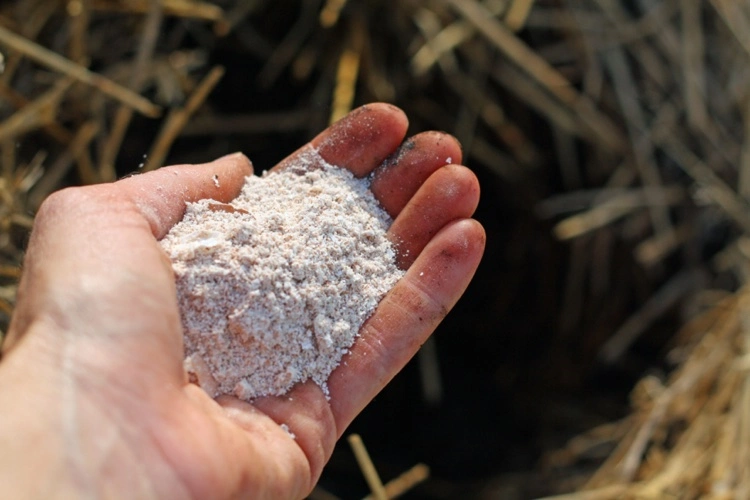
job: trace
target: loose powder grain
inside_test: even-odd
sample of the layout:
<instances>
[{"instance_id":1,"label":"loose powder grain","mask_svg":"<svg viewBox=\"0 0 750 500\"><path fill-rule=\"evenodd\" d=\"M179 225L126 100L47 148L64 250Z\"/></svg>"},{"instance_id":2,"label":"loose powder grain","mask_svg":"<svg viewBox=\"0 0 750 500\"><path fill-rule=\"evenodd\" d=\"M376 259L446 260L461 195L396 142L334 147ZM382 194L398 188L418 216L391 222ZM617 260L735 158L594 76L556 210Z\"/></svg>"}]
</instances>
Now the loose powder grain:
<instances>
[{"instance_id":1,"label":"loose powder grain","mask_svg":"<svg viewBox=\"0 0 750 500\"><path fill-rule=\"evenodd\" d=\"M298 382L312 379L327 393L326 380L351 347L364 321L370 316L384 295L404 273L395 264L395 250L385 235L391 221L370 192L368 180L355 178L348 170L329 165L312 148L299 155L299 161L280 172L248 177L240 196L227 205L210 199L188 204L184 217L160 243L173 263L184 334L187 373L211 395L233 394L245 400L265 395L282 395Z\"/></svg>"}]
</instances>

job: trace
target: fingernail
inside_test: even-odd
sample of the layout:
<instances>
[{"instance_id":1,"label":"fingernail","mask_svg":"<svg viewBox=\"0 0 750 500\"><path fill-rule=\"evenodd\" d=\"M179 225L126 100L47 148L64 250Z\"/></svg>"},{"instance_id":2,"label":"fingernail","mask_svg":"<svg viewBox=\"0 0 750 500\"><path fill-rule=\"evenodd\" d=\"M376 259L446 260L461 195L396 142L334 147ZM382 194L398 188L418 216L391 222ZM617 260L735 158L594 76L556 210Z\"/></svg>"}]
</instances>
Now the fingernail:
<instances>
[{"instance_id":1,"label":"fingernail","mask_svg":"<svg viewBox=\"0 0 750 500\"><path fill-rule=\"evenodd\" d=\"M245 156L244 153L237 151L239 152L234 152L223 156L213 161L218 161L232 158L233 157L241 156Z\"/></svg>"},{"instance_id":2,"label":"fingernail","mask_svg":"<svg viewBox=\"0 0 750 500\"><path fill-rule=\"evenodd\" d=\"M254 168L252 161L242 152L236 152L225 155L213 161L215 162L228 161L235 161L239 164L244 163L250 168L251 172Z\"/></svg>"}]
</instances>

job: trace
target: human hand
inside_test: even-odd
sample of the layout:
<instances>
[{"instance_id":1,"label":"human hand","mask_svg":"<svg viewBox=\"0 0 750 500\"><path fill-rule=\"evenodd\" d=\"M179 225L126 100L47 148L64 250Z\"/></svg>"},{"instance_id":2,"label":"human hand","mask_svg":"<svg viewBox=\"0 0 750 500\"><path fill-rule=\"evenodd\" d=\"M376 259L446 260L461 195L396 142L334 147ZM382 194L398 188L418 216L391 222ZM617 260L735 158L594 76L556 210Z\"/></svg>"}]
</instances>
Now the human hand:
<instances>
[{"instance_id":1,"label":"human hand","mask_svg":"<svg viewBox=\"0 0 750 500\"><path fill-rule=\"evenodd\" d=\"M329 164L344 166L360 177L375 170L371 190L395 220L388 233L398 243L399 265L408 270L362 328L358 340L329 379L330 401L312 381L296 385L286 396L259 398L251 404L226 395L215 400L185 378L179 314L171 265L157 242L182 216L186 202L208 197L227 202L237 195L252 167L243 155L231 155L205 165L171 167L104 185L68 189L52 195L39 210L29 244L17 305L0 362L0 483L8 498L107 496L135 498L299 498L311 491L342 432L357 414L411 358L464 291L476 269L484 247L484 231L471 217L479 198L478 181L467 168L445 163L461 163L459 144L445 133L422 133L402 144L408 126L403 112L391 106L376 104L357 109L310 142ZM279 427L284 422L296 438Z\"/></svg>"}]
</instances>

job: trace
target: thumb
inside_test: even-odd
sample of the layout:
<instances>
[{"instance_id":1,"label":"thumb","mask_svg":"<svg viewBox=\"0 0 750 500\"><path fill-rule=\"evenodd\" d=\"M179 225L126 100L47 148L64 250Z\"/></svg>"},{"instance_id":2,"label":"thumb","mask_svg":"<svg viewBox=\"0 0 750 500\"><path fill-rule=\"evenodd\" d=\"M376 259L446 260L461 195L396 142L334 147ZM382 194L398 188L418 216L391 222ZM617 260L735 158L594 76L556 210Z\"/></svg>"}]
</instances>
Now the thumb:
<instances>
[{"instance_id":1,"label":"thumb","mask_svg":"<svg viewBox=\"0 0 750 500\"><path fill-rule=\"evenodd\" d=\"M209 197L228 202L239 193L245 177L253 172L248 160L243 155L232 155L207 164L171 167L108 184L62 190L50 196L42 205L36 218L25 260L17 303L3 351L7 355L22 344L22 340L37 322L52 323L53 327L38 330L57 332L49 340L51 350L70 339L106 342L116 339L147 355L166 352L172 361L170 371L181 376L181 335L172 274L164 255L156 243L183 214L187 202Z\"/></svg>"}]
</instances>

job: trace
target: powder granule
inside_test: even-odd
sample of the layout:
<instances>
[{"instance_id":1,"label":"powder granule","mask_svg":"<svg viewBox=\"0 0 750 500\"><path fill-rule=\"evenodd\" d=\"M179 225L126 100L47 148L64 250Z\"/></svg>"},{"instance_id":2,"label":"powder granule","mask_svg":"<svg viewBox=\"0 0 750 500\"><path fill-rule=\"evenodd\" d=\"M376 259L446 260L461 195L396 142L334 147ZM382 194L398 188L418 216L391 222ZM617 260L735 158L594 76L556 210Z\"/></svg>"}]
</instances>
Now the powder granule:
<instances>
[{"instance_id":1,"label":"powder granule","mask_svg":"<svg viewBox=\"0 0 750 500\"><path fill-rule=\"evenodd\" d=\"M187 373L211 395L233 394L245 400L265 395L282 395L298 382L313 379L328 395L326 380L353 344L361 326L384 296L404 274L395 264L395 250L385 234L392 220L371 194L368 180L355 178L348 170L329 165L312 148L299 155L299 160L283 171L248 177L240 196L227 205L210 199L188 204L183 220L160 242L173 263L184 332Z\"/></svg>"}]
</instances>

